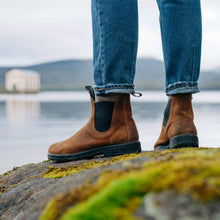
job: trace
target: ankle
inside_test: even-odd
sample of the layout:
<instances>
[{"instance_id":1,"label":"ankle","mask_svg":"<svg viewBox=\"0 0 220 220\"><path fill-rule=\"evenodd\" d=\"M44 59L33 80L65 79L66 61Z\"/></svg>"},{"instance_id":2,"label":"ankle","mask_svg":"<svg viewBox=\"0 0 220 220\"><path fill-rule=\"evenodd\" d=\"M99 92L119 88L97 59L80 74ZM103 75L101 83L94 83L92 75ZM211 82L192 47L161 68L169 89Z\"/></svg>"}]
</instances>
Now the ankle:
<instances>
[{"instance_id":1,"label":"ankle","mask_svg":"<svg viewBox=\"0 0 220 220\"><path fill-rule=\"evenodd\" d=\"M121 94L115 93L110 93L112 94L100 95L96 95L95 97L95 101L96 103L101 102L115 102Z\"/></svg>"},{"instance_id":2,"label":"ankle","mask_svg":"<svg viewBox=\"0 0 220 220\"><path fill-rule=\"evenodd\" d=\"M192 93L181 93L177 94L174 94L170 96L169 97L169 98L173 98L173 97L181 99L192 99Z\"/></svg>"}]
</instances>

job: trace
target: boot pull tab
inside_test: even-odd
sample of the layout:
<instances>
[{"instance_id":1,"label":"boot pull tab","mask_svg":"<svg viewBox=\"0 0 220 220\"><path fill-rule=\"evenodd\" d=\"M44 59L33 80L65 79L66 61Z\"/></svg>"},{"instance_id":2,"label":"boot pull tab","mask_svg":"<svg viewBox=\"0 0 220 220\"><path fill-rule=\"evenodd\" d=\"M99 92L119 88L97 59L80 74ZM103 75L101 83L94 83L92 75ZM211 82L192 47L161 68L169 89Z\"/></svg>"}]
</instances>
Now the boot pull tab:
<instances>
[{"instance_id":1,"label":"boot pull tab","mask_svg":"<svg viewBox=\"0 0 220 220\"><path fill-rule=\"evenodd\" d=\"M95 93L93 88L91 87L93 86L85 86L85 89L89 92L90 96L94 101L95 103Z\"/></svg>"},{"instance_id":2,"label":"boot pull tab","mask_svg":"<svg viewBox=\"0 0 220 220\"><path fill-rule=\"evenodd\" d=\"M143 94L139 92L135 92L131 94L132 96L137 97L141 97L142 95Z\"/></svg>"}]
</instances>

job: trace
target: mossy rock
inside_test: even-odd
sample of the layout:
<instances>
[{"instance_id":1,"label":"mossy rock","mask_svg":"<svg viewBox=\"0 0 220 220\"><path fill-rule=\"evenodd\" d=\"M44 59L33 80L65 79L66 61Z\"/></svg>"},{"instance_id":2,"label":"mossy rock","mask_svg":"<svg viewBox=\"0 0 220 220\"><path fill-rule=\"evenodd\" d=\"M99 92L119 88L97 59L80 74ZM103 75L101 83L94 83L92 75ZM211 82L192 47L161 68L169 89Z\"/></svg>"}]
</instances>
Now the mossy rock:
<instances>
[{"instance_id":1,"label":"mossy rock","mask_svg":"<svg viewBox=\"0 0 220 220\"><path fill-rule=\"evenodd\" d=\"M110 165L121 162L126 161L137 158L145 156L153 156L154 154L150 152L146 153L141 153L139 154L135 153L127 154L119 156L114 157L106 160L93 160L89 162L84 163L77 165L72 165L64 167L58 167L58 168L54 166L49 166L47 170L42 176L42 177L49 178L61 178L75 174L83 171L87 169L93 169L101 167ZM126 163L123 164L126 166Z\"/></svg>"},{"instance_id":2,"label":"mossy rock","mask_svg":"<svg viewBox=\"0 0 220 220\"><path fill-rule=\"evenodd\" d=\"M49 202L39 220L45 220L56 219L67 220L71 219L76 220L93 220L136 219L140 219L140 217L134 215L135 212L142 203L147 194L153 193L157 194L165 192L171 191L178 196L190 196L192 202L206 204L214 203L220 201L220 149L215 149L202 148L198 149L184 149L153 153L151 156L157 158L153 161L147 162L138 168L132 169L132 166L128 169L117 171L109 171L103 172L95 183L87 183L68 193L59 195L54 198ZM169 204L171 205L175 207L175 204Z\"/></svg>"}]
</instances>

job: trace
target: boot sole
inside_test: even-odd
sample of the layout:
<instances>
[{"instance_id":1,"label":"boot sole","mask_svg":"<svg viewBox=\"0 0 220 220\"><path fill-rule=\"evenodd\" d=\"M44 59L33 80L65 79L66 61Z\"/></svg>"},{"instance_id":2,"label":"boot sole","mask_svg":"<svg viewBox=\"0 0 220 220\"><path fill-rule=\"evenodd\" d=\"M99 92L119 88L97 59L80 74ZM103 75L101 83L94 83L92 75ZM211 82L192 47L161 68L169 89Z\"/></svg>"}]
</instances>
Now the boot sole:
<instances>
[{"instance_id":1,"label":"boot sole","mask_svg":"<svg viewBox=\"0 0 220 220\"><path fill-rule=\"evenodd\" d=\"M54 154L48 153L48 159L58 162L62 162L73 161L83 159L87 159L92 158L99 155L103 155L106 157L118 156L120 155L132 153L137 153L141 152L141 144L138 140L137 142L125 143L126 144L111 145L94 148L89 150L73 154Z\"/></svg>"},{"instance_id":2,"label":"boot sole","mask_svg":"<svg viewBox=\"0 0 220 220\"><path fill-rule=\"evenodd\" d=\"M190 147L197 148L199 147L199 141L197 136L195 135L178 135L180 136L176 136L171 139L169 144L167 145L162 145L155 148L155 152L157 150L159 150L174 149Z\"/></svg>"}]
</instances>

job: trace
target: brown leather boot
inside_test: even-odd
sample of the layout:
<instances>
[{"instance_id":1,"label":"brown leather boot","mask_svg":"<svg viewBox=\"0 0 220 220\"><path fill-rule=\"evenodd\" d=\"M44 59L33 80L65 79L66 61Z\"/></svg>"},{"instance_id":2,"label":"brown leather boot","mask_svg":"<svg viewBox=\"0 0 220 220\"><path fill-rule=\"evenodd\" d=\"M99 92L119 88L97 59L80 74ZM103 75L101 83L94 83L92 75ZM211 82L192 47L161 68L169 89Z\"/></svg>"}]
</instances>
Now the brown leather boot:
<instances>
[{"instance_id":1,"label":"brown leather boot","mask_svg":"<svg viewBox=\"0 0 220 220\"><path fill-rule=\"evenodd\" d=\"M198 142L197 131L193 121L194 119L191 98L192 100L192 94L177 94L172 96L169 100L165 110L162 128L160 136L156 143L155 142L154 149L156 150L171 149L185 147L197 147L199 146Z\"/></svg>"},{"instance_id":2,"label":"brown leather boot","mask_svg":"<svg viewBox=\"0 0 220 220\"><path fill-rule=\"evenodd\" d=\"M90 158L97 155L111 156L115 156L123 154L132 153L141 151L141 145L140 145L138 132L134 121L132 117L132 114L130 102L130 95L126 94L119 95L116 102L101 102L95 103L95 96L92 87L88 86L86 88L89 92L91 97L92 111L90 119L86 125L74 135L68 139L58 143L51 145L48 151L48 158L59 162L76 160L86 158Z\"/></svg>"}]
</instances>

